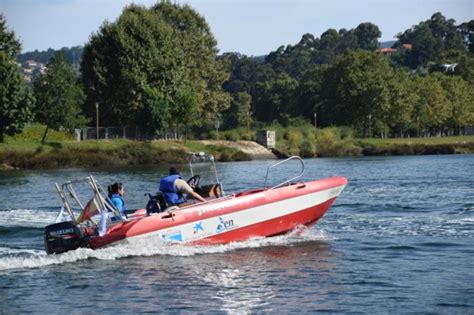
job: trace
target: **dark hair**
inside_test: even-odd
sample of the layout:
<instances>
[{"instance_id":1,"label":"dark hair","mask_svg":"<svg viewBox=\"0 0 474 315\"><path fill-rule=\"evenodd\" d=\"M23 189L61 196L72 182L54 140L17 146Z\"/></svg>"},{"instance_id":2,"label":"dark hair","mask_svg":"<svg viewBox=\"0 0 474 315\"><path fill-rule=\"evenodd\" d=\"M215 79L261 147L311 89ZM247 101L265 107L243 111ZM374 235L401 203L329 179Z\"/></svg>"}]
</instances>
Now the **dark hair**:
<instances>
[{"instance_id":1,"label":"dark hair","mask_svg":"<svg viewBox=\"0 0 474 315\"><path fill-rule=\"evenodd\" d=\"M123 187L123 184L119 182L117 182L113 184L108 186L108 193L110 197L113 194L117 194L119 190Z\"/></svg>"},{"instance_id":2,"label":"dark hair","mask_svg":"<svg viewBox=\"0 0 474 315\"><path fill-rule=\"evenodd\" d=\"M169 175L180 175L180 173L175 167L171 167L169 171Z\"/></svg>"}]
</instances>

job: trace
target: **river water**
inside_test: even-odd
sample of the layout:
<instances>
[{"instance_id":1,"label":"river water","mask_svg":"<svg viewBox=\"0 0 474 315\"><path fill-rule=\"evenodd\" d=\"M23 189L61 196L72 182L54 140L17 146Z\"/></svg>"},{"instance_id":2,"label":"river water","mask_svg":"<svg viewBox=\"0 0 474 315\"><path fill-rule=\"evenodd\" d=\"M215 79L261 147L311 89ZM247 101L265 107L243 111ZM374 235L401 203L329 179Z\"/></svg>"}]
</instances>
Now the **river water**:
<instances>
[{"instance_id":1,"label":"river water","mask_svg":"<svg viewBox=\"0 0 474 315\"><path fill-rule=\"evenodd\" d=\"M140 313L144 312L291 313L326 311L332 312L401 313L413 312L455 314L474 314L474 155L451 155L447 156L373 157L305 160L306 168L303 180L339 175L347 177L350 183L324 217L313 227L303 233L218 246L195 247L145 242L136 246L121 245L98 250L82 249L59 255L45 255L43 247L42 228L54 220L61 203L54 190L54 183L93 174L103 185L117 180L125 183L127 208L142 207L147 203L143 193L156 191L160 177L166 173L166 167L138 167L123 169L28 171L0 172L0 313L11 314L22 312L45 313ZM275 161L253 161L249 162L219 163L217 167L227 193L263 186L266 168ZM297 171L294 164L281 167L270 179L274 182ZM206 174L208 168L197 171Z\"/></svg>"}]
</instances>

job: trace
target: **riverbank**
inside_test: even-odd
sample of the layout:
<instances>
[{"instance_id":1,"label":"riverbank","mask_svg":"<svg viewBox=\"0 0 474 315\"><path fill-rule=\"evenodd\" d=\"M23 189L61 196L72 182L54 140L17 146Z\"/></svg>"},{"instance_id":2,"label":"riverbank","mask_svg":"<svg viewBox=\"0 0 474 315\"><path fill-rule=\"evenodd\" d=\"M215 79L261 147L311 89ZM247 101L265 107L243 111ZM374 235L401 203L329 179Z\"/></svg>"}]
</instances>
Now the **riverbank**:
<instances>
[{"instance_id":1,"label":"riverbank","mask_svg":"<svg viewBox=\"0 0 474 315\"><path fill-rule=\"evenodd\" d=\"M144 165L186 163L188 158L188 152L198 152L202 151L210 153L219 161L236 161L251 160L252 156L235 148L218 144L206 144L199 141L175 142L162 141L144 142L131 141L127 140L99 141L90 140L81 142L67 141L49 142L45 144L40 144L36 142L20 142L4 144L0 144L0 169L6 170L17 169L44 169L67 168L83 168L103 166Z\"/></svg>"},{"instance_id":2,"label":"riverbank","mask_svg":"<svg viewBox=\"0 0 474 315\"><path fill-rule=\"evenodd\" d=\"M292 146L289 141L283 141L279 143L273 153L253 141L236 141L210 140L177 142L163 141L141 142L125 140L108 140L97 141L93 140L80 142L70 141L58 141L41 144L37 142L19 141L4 144L0 144L0 170L31 169L87 168L106 166L145 165L187 163L188 152L198 152L202 151L213 154L217 161L244 161L249 160L283 158L293 155L299 155L303 157L358 156L391 155L414 155L474 153L474 136L465 136L463 137L384 139L346 139L330 141L318 141L315 145L304 142L299 146Z\"/></svg>"}]
</instances>

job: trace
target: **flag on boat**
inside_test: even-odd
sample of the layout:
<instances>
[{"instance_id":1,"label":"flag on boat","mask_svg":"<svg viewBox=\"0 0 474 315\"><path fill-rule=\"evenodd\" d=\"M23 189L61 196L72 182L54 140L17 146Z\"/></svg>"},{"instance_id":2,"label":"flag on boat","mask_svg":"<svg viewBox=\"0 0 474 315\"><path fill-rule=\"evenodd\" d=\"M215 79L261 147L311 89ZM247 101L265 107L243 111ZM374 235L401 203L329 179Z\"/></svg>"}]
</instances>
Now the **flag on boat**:
<instances>
[{"instance_id":1,"label":"flag on boat","mask_svg":"<svg viewBox=\"0 0 474 315\"><path fill-rule=\"evenodd\" d=\"M77 220L77 223L80 223L89 219L93 216L99 213L99 207L98 207L94 196L86 205L83 210L79 216Z\"/></svg>"}]
</instances>

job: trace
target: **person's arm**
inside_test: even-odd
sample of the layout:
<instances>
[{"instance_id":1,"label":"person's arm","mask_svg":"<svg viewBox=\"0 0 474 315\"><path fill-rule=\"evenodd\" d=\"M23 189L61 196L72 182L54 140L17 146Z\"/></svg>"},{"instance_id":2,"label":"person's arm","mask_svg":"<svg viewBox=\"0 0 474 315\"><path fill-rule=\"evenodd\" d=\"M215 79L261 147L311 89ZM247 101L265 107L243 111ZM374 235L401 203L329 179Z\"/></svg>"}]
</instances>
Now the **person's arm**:
<instances>
[{"instance_id":1,"label":"person's arm","mask_svg":"<svg viewBox=\"0 0 474 315\"><path fill-rule=\"evenodd\" d=\"M194 191L192 191L191 195L196 199L202 202L203 202L207 201L197 193Z\"/></svg>"},{"instance_id":2,"label":"person's arm","mask_svg":"<svg viewBox=\"0 0 474 315\"><path fill-rule=\"evenodd\" d=\"M191 188L187 183L187 182L181 179L177 179L175 182L176 189L181 192L184 193L191 195L196 199L202 202L203 202L206 200L202 197Z\"/></svg>"}]
</instances>

